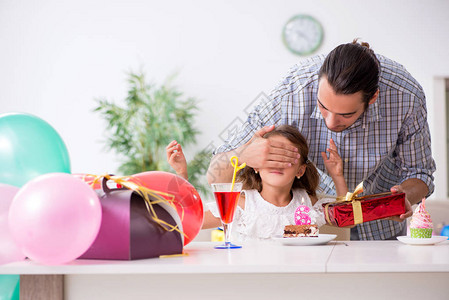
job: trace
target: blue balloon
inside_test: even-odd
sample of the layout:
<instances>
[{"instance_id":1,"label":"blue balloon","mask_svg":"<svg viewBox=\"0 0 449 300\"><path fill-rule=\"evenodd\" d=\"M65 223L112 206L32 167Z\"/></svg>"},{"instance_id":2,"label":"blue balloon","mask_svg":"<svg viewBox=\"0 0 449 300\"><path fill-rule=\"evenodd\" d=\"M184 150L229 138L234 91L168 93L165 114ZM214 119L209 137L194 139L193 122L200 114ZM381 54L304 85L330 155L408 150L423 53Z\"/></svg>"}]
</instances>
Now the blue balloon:
<instances>
[{"instance_id":1,"label":"blue balloon","mask_svg":"<svg viewBox=\"0 0 449 300\"><path fill-rule=\"evenodd\" d=\"M0 115L0 183L10 184L18 187L22 186L30 180L43 174L56 172L63 173L71 173L69 157L67 149L63 141L60 136L53 127L43 120L33 115L21 113L10 113L8 114Z\"/></svg>"},{"instance_id":2,"label":"blue balloon","mask_svg":"<svg viewBox=\"0 0 449 300\"><path fill-rule=\"evenodd\" d=\"M441 236L445 236L449 237L449 225L447 225L443 227L440 234Z\"/></svg>"},{"instance_id":3,"label":"blue balloon","mask_svg":"<svg viewBox=\"0 0 449 300\"><path fill-rule=\"evenodd\" d=\"M19 297L20 291L20 275L0 275L0 300L18 300L21 298Z\"/></svg>"}]
</instances>

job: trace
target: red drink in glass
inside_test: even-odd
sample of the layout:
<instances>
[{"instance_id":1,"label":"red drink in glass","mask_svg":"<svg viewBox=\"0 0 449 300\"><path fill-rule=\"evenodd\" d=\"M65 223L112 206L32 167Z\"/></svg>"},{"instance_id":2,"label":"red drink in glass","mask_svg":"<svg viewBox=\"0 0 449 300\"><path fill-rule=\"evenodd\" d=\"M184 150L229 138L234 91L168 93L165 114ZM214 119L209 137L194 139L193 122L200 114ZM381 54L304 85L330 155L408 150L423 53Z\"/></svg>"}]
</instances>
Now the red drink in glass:
<instances>
[{"instance_id":1,"label":"red drink in glass","mask_svg":"<svg viewBox=\"0 0 449 300\"><path fill-rule=\"evenodd\" d=\"M232 244L230 241L231 233L231 229L235 211L241 190L242 190L242 184L243 183L239 182L234 184L230 183L212 183L211 186L215 196L216 200L217 207L219 211L224 233L225 240L224 244L215 246L216 249L230 249L241 248L242 246Z\"/></svg>"},{"instance_id":2,"label":"red drink in glass","mask_svg":"<svg viewBox=\"0 0 449 300\"><path fill-rule=\"evenodd\" d=\"M217 205L219 210L222 222L226 224L232 223L234 214L236 209L238 200L239 198L240 192L214 192L214 193L216 200Z\"/></svg>"}]
</instances>

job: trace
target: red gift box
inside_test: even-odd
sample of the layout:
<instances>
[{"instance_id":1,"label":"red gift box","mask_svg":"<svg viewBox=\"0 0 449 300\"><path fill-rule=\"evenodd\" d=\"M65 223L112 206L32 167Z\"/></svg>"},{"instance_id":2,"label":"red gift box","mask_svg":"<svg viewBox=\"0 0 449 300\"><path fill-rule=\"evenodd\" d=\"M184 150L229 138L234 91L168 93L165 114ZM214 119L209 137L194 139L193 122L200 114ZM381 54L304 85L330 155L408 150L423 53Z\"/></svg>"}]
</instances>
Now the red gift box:
<instances>
[{"instance_id":1,"label":"red gift box","mask_svg":"<svg viewBox=\"0 0 449 300\"><path fill-rule=\"evenodd\" d=\"M346 200L323 204L324 211L327 222L332 225L340 227L350 226L361 223L380 219L398 215L405 213L405 193L382 193L380 194L376 194L359 197L354 197L349 201ZM354 213L354 209L358 209L361 210L361 219L355 222Z\"/></svg>"}]
</instances>

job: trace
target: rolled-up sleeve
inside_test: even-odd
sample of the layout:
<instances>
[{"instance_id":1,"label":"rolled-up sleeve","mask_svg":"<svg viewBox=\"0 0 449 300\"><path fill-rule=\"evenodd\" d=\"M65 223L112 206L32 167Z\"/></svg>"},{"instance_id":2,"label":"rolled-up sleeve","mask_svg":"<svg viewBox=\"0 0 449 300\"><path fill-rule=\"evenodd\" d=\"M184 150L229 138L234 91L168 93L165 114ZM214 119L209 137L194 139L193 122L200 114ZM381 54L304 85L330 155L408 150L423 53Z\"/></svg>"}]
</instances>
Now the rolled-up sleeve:
<instances>
[{"instance_id":1,"label":"rolled-up sleeve","mask_svg":"<svg viewBox=\"0 0 449 300\"><path fill-rule=\"evenodd\" d=\"M427 196L431 195L434 190L434 180L433 173L435 172L436 168L435 162L432 156L431 147L431 139L427 119L427 113L424 100L416 97L412 112L406 120L400 134L398 141L396 155L396 162L401 174L402 181L412 178L416 178L421 180L428 186L429 192Z\"/></svg>"}]
</instances>

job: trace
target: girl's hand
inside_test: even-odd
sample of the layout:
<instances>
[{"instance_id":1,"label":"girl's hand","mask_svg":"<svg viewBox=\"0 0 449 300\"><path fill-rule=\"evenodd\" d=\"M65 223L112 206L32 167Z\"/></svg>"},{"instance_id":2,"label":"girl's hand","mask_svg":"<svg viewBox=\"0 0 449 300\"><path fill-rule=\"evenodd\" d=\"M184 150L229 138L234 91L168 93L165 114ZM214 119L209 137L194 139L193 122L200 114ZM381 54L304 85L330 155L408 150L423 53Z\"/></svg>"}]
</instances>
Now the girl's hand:
<instances>
[{"instance_id":1,"label":"girl's hand","mask_svg":"<svg viewBox=\"0 0 449 300\"><path fill-rule=\"evenodd\" d=\"M335 142L331 138L329 144L329 149L325 149L329 152L329 157L326 156L328 155L324 152L321 153L324 163L325 166L329 174L333 179L341 177L343 177L343 162L340 156L339 156L337 148Z\"/></svg>"},{"instance_id":2,"label":"girl's hand","mask_svg":"<svg viewBox=\"0 0 449 300\"><path fill-rule=\"evenodd\" d=\"M181 145L177 143L177 141L173 140L166 148L167 160L171 167L175 170L176 174L182 177L187 180L188 179L187 168L187 164Z\"/></svg>"}]
</instances>

